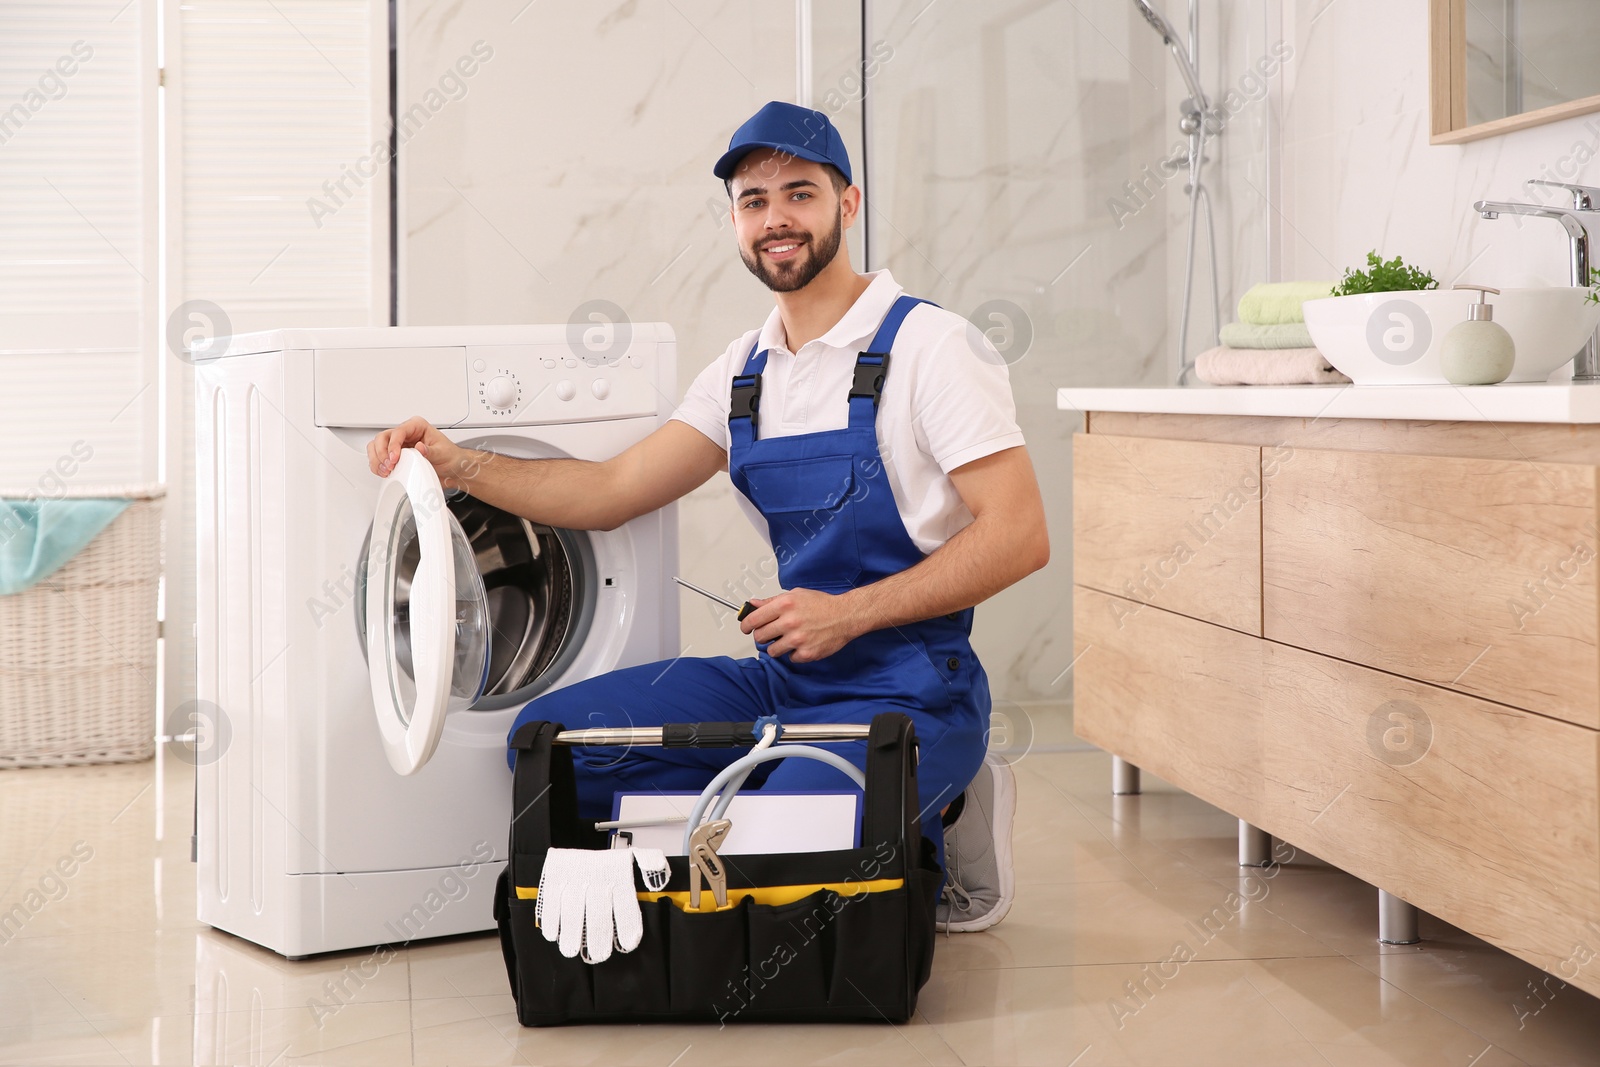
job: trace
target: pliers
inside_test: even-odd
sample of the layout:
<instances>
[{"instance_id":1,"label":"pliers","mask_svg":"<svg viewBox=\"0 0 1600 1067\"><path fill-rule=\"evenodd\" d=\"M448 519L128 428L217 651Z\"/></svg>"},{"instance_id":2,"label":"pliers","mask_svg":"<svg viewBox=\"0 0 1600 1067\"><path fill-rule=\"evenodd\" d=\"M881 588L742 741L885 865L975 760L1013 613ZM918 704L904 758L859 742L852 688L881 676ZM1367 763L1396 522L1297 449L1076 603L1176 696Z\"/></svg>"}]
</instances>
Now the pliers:
<instances>
[{"instance_id":1,"label":"pliers","mask_svg":"<svg viewBox=\"0 0 1600 1067\"><path fill-rule=\"evenodd\" d=\"M717 909L727 906L726 870L724 863L717 853L716 848L731 829L731 820L719 819L701 824L691 835L689 847L690 874L689 885L689 908L700 911L702 874L710 885Z\"/></svg>"}]
</instances>

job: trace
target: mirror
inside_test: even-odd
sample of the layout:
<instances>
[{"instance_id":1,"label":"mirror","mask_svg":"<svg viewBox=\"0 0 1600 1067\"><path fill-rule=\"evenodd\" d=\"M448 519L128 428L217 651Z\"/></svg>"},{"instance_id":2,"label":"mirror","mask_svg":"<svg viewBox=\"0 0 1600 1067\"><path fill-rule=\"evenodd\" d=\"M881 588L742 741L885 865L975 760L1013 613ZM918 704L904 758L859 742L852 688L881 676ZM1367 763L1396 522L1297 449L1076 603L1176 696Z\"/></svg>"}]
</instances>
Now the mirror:
<instances>
[{"instance_id":1,"label":"mirror","mask_svg":"<svg viewBox=\"0 0 1600 1067\"><path fill-rule=\"evenodd\" d=\"M1593 62L1593 45L1600 36L1600 4L1592 0L1431 0L1431 144L1458 143L1600 110L1600 65Z\"/></svg>"}]
</instances>

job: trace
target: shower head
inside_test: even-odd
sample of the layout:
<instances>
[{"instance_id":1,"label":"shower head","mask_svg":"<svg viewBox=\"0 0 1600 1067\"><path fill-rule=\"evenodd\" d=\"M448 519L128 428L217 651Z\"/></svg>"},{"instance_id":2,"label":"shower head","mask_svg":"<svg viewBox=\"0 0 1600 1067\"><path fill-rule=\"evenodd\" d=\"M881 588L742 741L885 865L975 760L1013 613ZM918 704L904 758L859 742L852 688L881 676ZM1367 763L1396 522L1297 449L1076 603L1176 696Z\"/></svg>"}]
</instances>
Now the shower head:
<instances>
[{"instance_id":1,"label":"shower head","mask_svg":"<svg viewBox=\"0 0 1600 1067\"><path fill-rule=\"evenodd\" d=\"M1200 84L1199 78L1184 46L1170 22L1146 0L1133 0L1136 7L1144 18L1161 37L1169 48L1196 108L1203 112L1209 109L1209 102Z\"/></svg>"},{"instance_id":2,"label":"shower head","mask_svg":"<svg viewBox=\"0 0 1600 1067\"><path fill-rule=\"evenodd\" d=\"M1177 43L1178 38L1171 24L1146 0L1134 0L1135 5L1146 20L1163 38L1164 43L1171 45Z\"/></svg>"}]
</instances>

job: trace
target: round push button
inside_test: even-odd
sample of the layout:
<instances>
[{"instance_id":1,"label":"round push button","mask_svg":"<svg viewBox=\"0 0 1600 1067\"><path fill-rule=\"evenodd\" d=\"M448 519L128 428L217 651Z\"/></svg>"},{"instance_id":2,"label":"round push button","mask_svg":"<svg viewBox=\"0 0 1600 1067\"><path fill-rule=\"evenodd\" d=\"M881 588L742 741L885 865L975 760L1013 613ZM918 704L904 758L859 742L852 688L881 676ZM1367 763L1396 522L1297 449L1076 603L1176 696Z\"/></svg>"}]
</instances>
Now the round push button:
<instances>
[{"instance_id":1,"label":"round push button","mask_svg":"<svg viewBox=\"0 0 1600 1067\"><path fill-rule=\"evenodd\" d=\"M591 384L591 389L594 396L598 399L605 399L609 396L611 389L609 381L603 378L599 378L594 380Z\"/></svg>"},{"instance_id":2,"label":"round push button","mask_svg":"<svg viewBox=\"0 0 1600 1067\"><path fill-rule=\"evenodd\" d=\"M561 380L555 384L555 392L558 398L563 401L569 401L573 400L576 394L576 389L573 383L569 380Z\"/></svg>"}]
</instances>

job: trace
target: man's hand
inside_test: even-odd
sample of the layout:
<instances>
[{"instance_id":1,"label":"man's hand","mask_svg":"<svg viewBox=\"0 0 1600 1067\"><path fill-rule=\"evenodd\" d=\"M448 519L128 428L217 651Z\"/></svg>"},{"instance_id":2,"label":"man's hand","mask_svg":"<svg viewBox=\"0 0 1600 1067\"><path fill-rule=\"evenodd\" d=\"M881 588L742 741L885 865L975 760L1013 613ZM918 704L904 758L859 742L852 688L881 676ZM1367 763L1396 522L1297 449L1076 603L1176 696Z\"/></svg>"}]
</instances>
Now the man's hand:
<instances>
[{"instance_id":1,"label":"man's hand","mask_svg":"<svg viewBox=\"0 0 1600 1067\"><path fill-rule=\"evenodd\" d=\"M813 662L831 655L865 631L857 618L851 594L836 595L803 588L786 591L770 598L750 601L757 608L740 623L741 630L767 645L766 654L775 657L791 652L791 661L797 663Z\"/></svg>"},{"instance_id":2,"label":"man's hand","mask_svg":"<svg viewBox=\"0 0 1600 1067\"><path fill-rule=\"evenodd\" d=\"M433 466L444 487L448 489L464 488L460 481L468 478L489 454L461 448L420 416L409 419L396 428L379 433L367 445L370 470L375 474L386 478L397 465L402 448L412 447Z\"/></svg>"}]
</instances>

